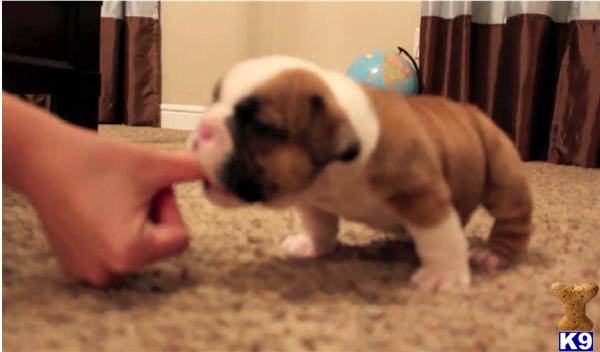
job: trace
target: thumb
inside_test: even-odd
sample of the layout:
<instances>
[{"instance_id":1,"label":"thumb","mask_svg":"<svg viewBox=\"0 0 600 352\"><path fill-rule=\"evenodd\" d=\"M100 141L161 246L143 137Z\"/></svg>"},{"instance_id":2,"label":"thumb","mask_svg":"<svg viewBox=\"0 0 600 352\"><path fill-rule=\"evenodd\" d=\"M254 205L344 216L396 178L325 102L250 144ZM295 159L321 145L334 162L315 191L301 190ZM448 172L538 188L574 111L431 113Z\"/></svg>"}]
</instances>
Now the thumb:
<instances>
[{"instance_id":1,"label":"thumb","mask_svg":"<svg viewBox=\"0 0 600 352\"><path fill-rule=\"evenodd\" d=\"M159 224L148 224L146 230L141 239L141 243L136 248L138 252L136 256L136 267L141 267L161 259L167 257L180 253L188 247L189 241L189 237L182 226Z\"/></svg>"},{"instance_id":2,"label":"thumb","mask_svg":"<svg viewBox=\"0 0 600 352\"><path fill-rule=\"evenodd\" d=\"M203 177L203 172L201 168L200 163L195 153L191 152L186 152L170 153L160 152L156 154L152 163L153 176L151 182L153 182L154 186L161 188L165 186L169 186L174 183L195 180Z\"/></svg>"}]
</instances>

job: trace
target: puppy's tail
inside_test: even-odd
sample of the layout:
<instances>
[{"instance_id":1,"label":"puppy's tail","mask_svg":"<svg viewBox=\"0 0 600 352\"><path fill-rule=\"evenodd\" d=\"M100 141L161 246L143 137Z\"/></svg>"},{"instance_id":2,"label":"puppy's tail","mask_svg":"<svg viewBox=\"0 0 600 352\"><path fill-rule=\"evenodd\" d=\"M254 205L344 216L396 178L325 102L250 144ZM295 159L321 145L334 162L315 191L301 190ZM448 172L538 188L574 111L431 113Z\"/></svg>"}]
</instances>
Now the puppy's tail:
<instances>
[{"instance_id":1,"label":"puppy's tail","mask_svg":"<svg viewBox=\"0 0 600 352\"><path fill-rule=\"evenodd\" d=\"M479 130L486 157L486 179L483 205L495 219L488 242L489 248L492 252L510 261L514 260L526 250L533 229L532 222L533 203L525 166L512 142L506 134L495 125L493 121L476 107L470 107Z\"/></svg>"}]
</instances>

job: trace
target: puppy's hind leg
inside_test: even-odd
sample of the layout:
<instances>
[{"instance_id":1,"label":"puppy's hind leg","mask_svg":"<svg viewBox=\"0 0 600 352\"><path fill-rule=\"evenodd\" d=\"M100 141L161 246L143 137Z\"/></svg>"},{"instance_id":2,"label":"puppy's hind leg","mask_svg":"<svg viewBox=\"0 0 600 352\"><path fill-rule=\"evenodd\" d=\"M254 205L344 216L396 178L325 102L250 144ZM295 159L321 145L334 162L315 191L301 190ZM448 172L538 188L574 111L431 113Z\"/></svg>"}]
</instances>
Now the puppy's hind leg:
<instances>
[{"instance_id":1,"label":"puppy's hind leg","mask_svg":"<svg viewBox=\"0 0 600 352\"><path fill-rule=\"evenodd\" d=\"M336 239L339 221L337 215L309 206L302 206L298 208L300 214L304 231L303 233L290 236L285 239L282 245L284 249L290 257L307 259L320 257L334 250L337 242Z\"/></svg>"},{"instance_id":2,"label":"puppy's hind leg","mask_svg":"<svg viewBox=\"0 0 600 352\"><path fill-rule=\"evenodd\" d=\"M483 205L495 219L488 241L488 249L483 252L474 252L471 258L471 263L485 270L493 270L511 263L519 257L526 249L533 229L532 222L533 204L525 167L512 143L504 133L491 133L491 128L497 128L488 121L484 121L484 144L486 148L487 162L487 177Z\"/></svg>"},{"instance_id":3,"label":"puppy's hind leg","mask_svg":"<svg viewBox=\"0 0 600 352\"><path fill-rule=\"evenodd\" d=\"M516 260L526 250L532 231L532 202L529 188L525 175L513 171L513 175L507 175L507 179L502 181L498 180L490 186L484 200L484 206L495 219L488 241L488 251L478 252L473 252L472 263L486 270L493 270L507 265Z\"/></svg>"}]
</instances>

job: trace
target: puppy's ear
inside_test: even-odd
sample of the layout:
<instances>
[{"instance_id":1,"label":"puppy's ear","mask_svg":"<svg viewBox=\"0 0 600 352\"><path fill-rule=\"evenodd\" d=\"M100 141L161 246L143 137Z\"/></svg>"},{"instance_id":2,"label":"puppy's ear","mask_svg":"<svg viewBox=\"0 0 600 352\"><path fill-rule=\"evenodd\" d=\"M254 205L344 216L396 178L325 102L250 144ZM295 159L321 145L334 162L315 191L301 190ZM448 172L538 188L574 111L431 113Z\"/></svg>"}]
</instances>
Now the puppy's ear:
<instances>
[{"instance_id":1,"label":"puppy's ear","mask_svg":"<svg viewBox=\"0 0 600 352\"><path fill-rule=\"evenodd\" d=\"M212 95L212 102L214 103L220 100L221 98L221 94L223 79L223 77L222 77L218 79L213 88Z\"/></svg>"},{"instance_id":2,"label":"puppy's ear","mask_svg":"<svg viewBox=\"0 0 600 352\"><path fill-rule=\"evenodd\" d=\"M303 150L307 151L315 165L322 166L333 161L349 162L355 159L360 153L360 142L348 119L336 100L335 96L329 87L319 75L302 69L293 69L280 74L257 89L257 94L268 104L275 105L272 109L280 112L279 121L274 121L275 125L283 125L290 133L295 142L300 143Z\"/></svg>"},{"instance_id":3,"label":"puppy's ear","mask_svg":"<svg viewBox=\"0 0 600 352\"><path fill-rule=\"evenodd\" d=\"M324 99L321 95L317 93L312 93L314 94L310 94L308 99L310 107L311 113L316 114L320 114L325 112L326 108Z\"/></svg>"},{"instance_id":4,"label":"puppy's ear","mask_svg":"<svg viewBox=\"0 0 600 352\"><path fill-rule=\"evenodd\" d=\"M356 134L352 127L348 121L344 121L338 128L336 139L335 153L333 155L333 160L338 160L344 162L349 162L354 160L360 153L361 147Z\"/></svg>"},{"instance_id":5,"label":"puppy's ear","mask_svg":"<svg viewBox=\"0 0 600 352\"><path fill-rule=\"evenodd\" d=\"M355 159L360 153L360 143L357 135L350 123L343 113L331 99L319 94L311 94L308 99L309 101L311 118L313 127L310 129L314 131L312 138L313 145L317 147L315 158L318 162L323 164L336 161L349 162Z\"/></svg>"}]
</instances>

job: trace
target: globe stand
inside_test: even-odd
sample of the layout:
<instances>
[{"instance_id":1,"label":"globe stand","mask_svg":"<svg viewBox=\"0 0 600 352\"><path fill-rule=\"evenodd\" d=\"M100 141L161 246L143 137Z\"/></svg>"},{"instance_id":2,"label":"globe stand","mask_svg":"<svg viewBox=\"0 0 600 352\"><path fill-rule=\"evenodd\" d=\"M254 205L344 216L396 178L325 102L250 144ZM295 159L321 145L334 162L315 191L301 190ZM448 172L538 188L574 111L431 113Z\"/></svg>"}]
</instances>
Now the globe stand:
<instances>
[{"instance_id":1,"label":"globe stand","mask_svg":"<svg viewBox=\"0 0 600 352\"><path fill-rule=\"evenodd\" d=\"M397 47L399 51L398 55L402 55L403 54L407 56L411 62L415 70L417 77L417 86L418 84L417 93L418 95L422 94L423 88L423 83L422 79L421 72L415 59L410 55L408 51L403 48L399 46Z\"/></svg>"}]
</instances>

